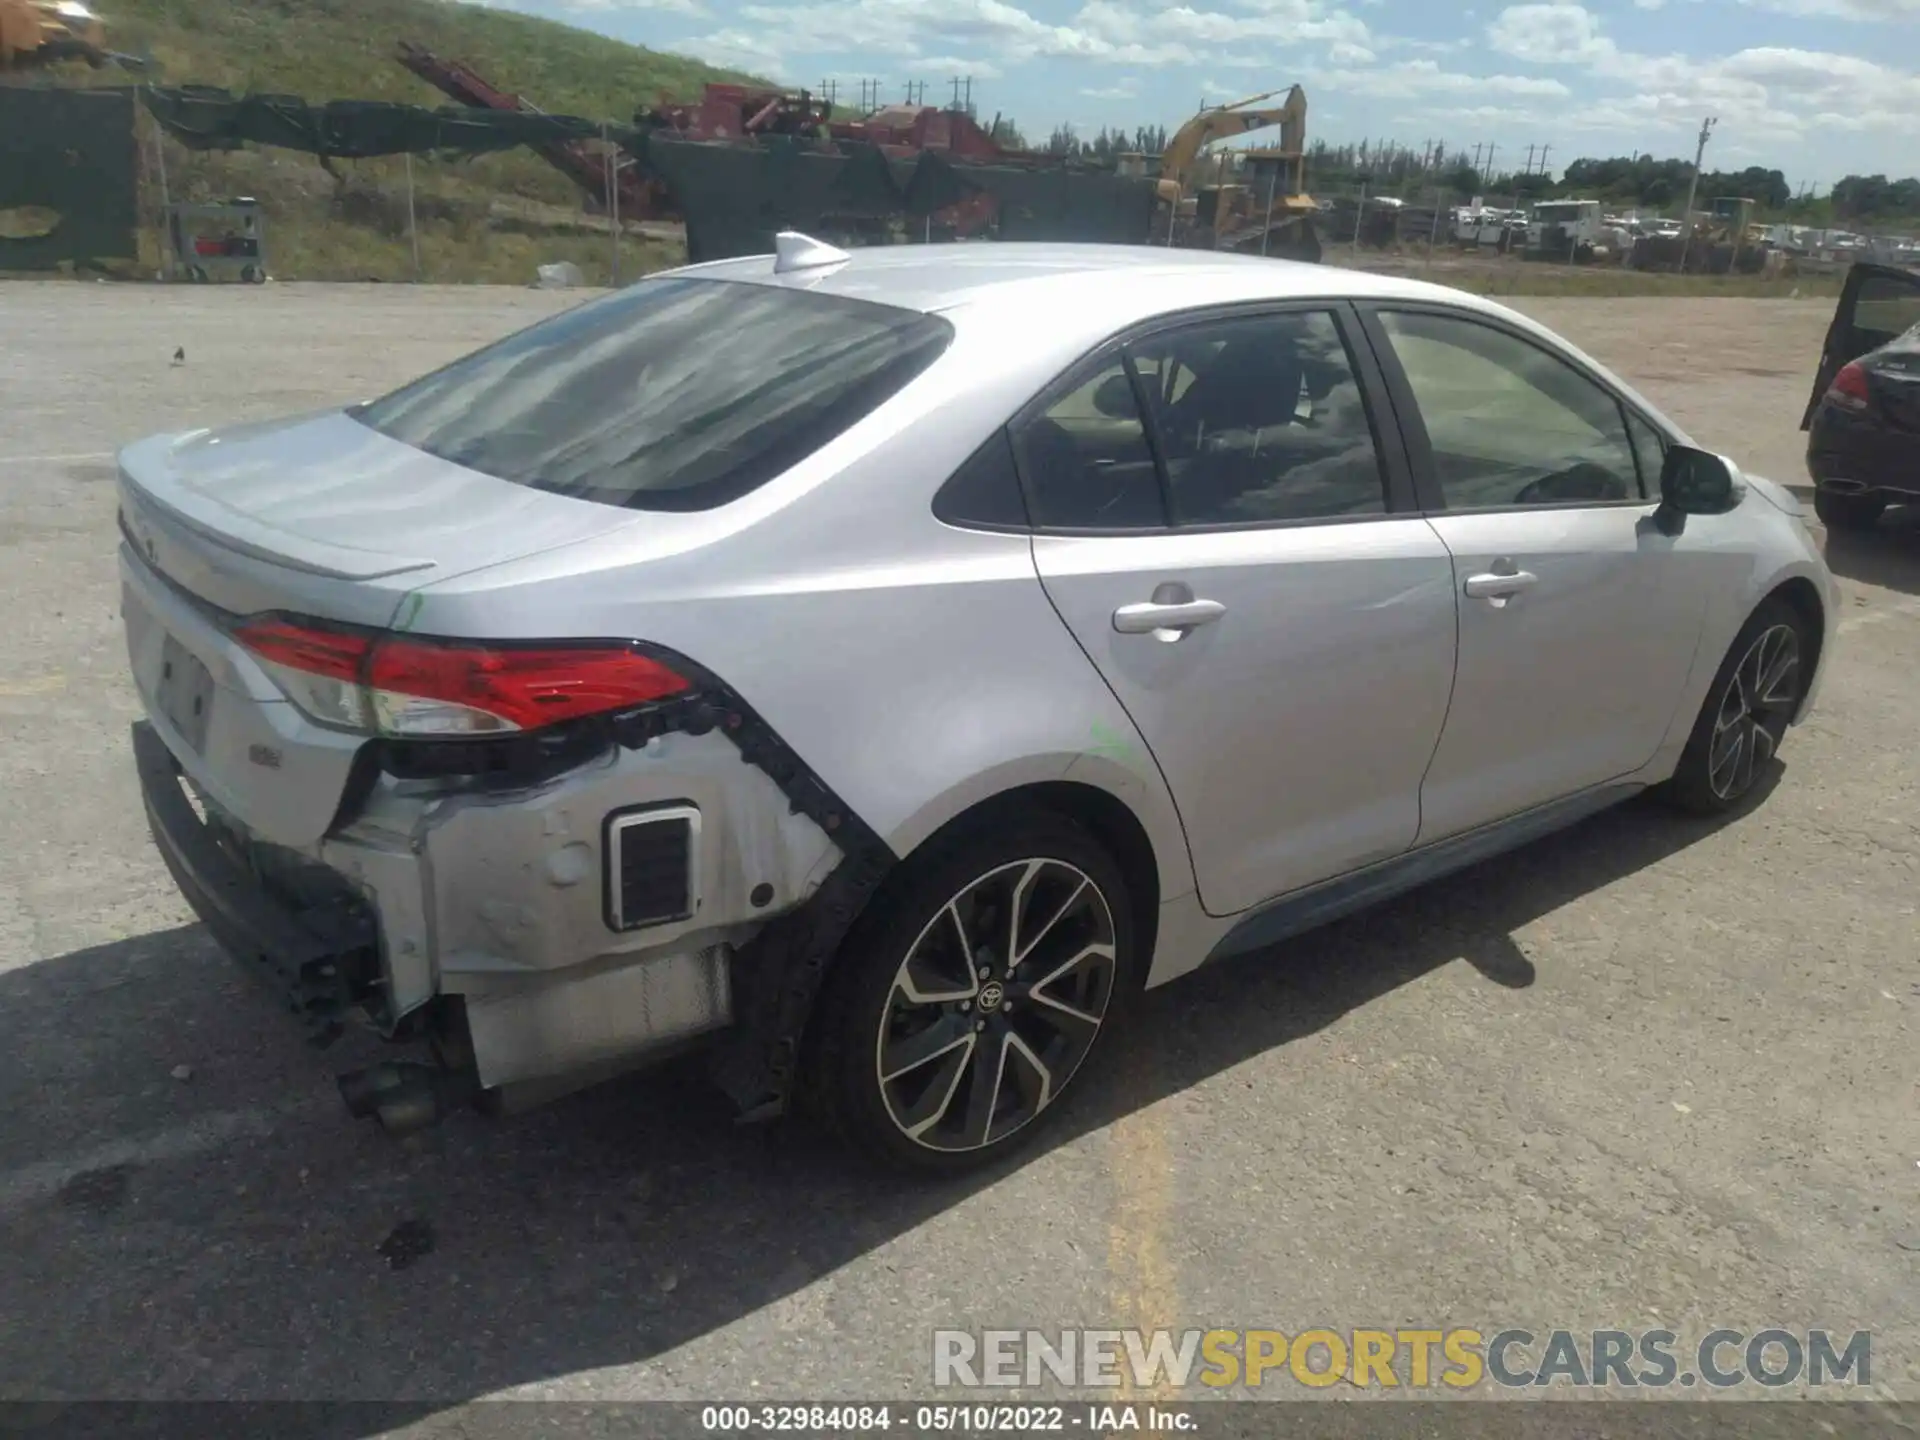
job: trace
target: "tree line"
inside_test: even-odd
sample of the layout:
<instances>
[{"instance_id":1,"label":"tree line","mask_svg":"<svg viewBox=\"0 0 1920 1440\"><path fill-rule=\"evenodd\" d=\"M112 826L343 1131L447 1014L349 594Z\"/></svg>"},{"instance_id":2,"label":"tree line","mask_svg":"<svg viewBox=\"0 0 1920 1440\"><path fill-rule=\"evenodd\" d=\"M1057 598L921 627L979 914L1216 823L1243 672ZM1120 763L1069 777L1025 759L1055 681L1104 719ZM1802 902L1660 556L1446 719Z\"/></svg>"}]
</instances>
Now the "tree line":
<instances>
[{"instance_id":1,"label":"tree line","mask_svg":"<svg viewBox=\"0 0 1920 1440\"><path fill-rule=\"evenodd\" d=\"M1338 145L1316 140L1308 148L1309 188L1335 190L1366 186L1374 192L1416 198L1435 189L1521 203L1554 198L1591 198L1623 207L1673 211L1686 203L1693 167L1687 158L1657 159L1650 154L1604 158L1582 157L1565 166L1557 180L1540 169L1529 169L1527 155L1509 157L1521 163L1495 169L1474 149L1434 143L1414 148L1390 141L1365 141ZM1890 180L1886 175L1848 175L1823 196L1797 194L1782 170L1755 165L1739 170L1702 170L1697 191L1697 208L1721 196L1752 198L1759 212L1811 224L1920 223L1920 178ZM1095 164L1111 164L1118 155L1135 151L1157 156L1170 136L1166 126L1140 126L1131 131L1105 127L1089 138L1062 124L1049 135L1041 150ZM995 139L1011 148L1030 148L1011 120L995 120Z\"/></svg>"}]
</instances>

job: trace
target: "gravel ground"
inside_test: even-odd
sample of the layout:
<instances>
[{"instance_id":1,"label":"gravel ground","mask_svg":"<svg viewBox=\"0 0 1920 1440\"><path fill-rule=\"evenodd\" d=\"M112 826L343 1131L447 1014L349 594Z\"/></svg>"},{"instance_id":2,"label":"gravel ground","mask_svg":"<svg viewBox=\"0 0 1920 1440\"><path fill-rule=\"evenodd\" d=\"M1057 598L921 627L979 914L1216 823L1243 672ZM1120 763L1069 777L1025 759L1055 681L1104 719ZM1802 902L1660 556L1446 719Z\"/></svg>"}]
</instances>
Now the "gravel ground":
<instances>
[{"instance_id":1,"label":"gravel ground","mask_svg":"<svg viewBox=\"0 0 1920 1440\"><path fill-rule=\"evenodd\" d=\"M1831 551L1845 584L1843 639L1816 718L1790 738L1772 794L1724 826L1681 823L1638 804L1332 929L1154 993L1109 1094L1082 1097L1048 1145L1008 1172L954 1186L899 1188L848 1175L798 1133L738 1131L693 1075L674 1070L620 1082L507 1122L465 1116L401 1144L343 1116L330 1077L362 1053L315 1054L191 922L143 833L124 729L136 713L117 632L111 449L147 431L341 402L374 392L573 299L524 291L298 286L190 289L11 284L0 296L0 1159L0 1398L405 1398L424 1416L502 1392L570 1398L926 1397L932 1327L1109 1325L1595 1327L1873 1329L1875 1391L1920 1399L1920 1147L1914 718L1920 711L1920 525L1897 523ZM1519 301L1626 375L1700 439L1783 481L1803 481L1797 423L1827 317L1826 301ZM406 1223L422 1254L399 1269L376 1249Z\"/></svg>"}]
</instances>

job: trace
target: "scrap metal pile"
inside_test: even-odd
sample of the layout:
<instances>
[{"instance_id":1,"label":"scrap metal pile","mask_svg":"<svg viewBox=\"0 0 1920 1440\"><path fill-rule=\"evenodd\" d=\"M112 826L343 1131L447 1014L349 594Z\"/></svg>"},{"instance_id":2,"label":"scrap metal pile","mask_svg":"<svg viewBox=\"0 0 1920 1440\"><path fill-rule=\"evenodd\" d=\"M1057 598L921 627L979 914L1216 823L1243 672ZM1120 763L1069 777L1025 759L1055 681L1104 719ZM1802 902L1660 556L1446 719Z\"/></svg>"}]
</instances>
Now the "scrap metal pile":
<instances>
[{"instance_id":1,"label":"scrap metal pile","mask_svg":"<svg viewBox=\"0 0 1920 1440\"><path fill-rule=\"evenodd\" d=\"M922 107L888 107L857 121L833 122L829 107L810 98L715 84L693 105L658 104L621 127L544 113L527 100L493 86L470 69L409 44L402 46L399 61L460 103L436 110L381 102L337 101L322 106L285 96L240 96L204 88L147 90L147 106L171 135L194 148L229 148L248 142L301 150L325 159L431 152L480 153L527 145L584 188L592 205L630 220L680 219L686 226L689 259L694 262L771 251L774 232L787 228L858 243L978 237L1142 243L1153 230L1157 191L1152 181L1002 148L967 113Z\"/></svg>"}]
</instances>

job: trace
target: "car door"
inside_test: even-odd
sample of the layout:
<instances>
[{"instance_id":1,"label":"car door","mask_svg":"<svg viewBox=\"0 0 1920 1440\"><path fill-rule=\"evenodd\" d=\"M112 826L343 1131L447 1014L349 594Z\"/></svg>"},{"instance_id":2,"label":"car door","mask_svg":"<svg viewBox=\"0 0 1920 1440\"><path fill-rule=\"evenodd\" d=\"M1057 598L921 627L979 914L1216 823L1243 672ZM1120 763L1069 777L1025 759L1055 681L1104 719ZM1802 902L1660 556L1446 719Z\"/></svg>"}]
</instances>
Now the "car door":
<instances>
[{"instance_id":1,"label":"car door","mask_svg":"<svg viewBox=\"0 0 1920 1440\"><path fill-rule=\"evenodd\" d=\"M1806 430L1836 374L1846 364L1886 344L1920 322L1920 272L1858 262L1851 267L1823 345L1823 352L1800 428Z\"/></svg>"},{"instance_id":2,"label":"car door","mask_svg":"<svg viewBox=\"0 0 1920 1440\"><path fill-rule=\"evenodd\" d=\"M1490 318L1447 308L1378 306L1368 308L1367 322L1401 412L1415 479L1432 524L1452 556L1460 607L1456 682L1445 727L1422 787L1420 843L1463 832L1632 772L1652 758L1665 736L1704 624L1706 588L1675 565L1676 541L1654 525L1662 435L1595 378L1533 337Z\"/></svg>"},{"instance_id":3,"label":"car door","mask_svg":"<svg viewBox=\"0 0 1920 1440\"><path fill-rule=\"evenodd\" d=\"M1344 306L1208 314L1137 336L1094 357L1015 425L1015 446L1035 525L1035 563L1052 602L1145 737L1181 812L1204 908L1219 915L1406 850L1418 834L1418 787L1443 723L1453 676L1455 620L1451 562L1437 534L1416 514L1400 437L1379 421L1378 374ZM1131 427L1124 445L1109 427L1074 423L1093 407Z\"/></svg>"}]
</instances>

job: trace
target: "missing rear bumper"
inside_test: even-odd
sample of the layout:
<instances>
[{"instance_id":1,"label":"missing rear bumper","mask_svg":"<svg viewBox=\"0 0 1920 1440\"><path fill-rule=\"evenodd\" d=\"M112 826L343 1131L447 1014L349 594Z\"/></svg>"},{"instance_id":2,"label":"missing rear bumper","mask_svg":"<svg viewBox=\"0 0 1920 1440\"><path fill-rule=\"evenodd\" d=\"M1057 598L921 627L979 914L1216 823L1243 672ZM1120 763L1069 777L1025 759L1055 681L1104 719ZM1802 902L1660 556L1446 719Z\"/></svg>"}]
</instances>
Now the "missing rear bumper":
<instances>
[{"instance_id":1,"label":"missing rear bumper","mask_svg":"<svg viewBox=\"0 0 1920 1440\"><path fill-rule=\"evenodd\" d=\"M211 823L201 817L187 797L178 764L151 724L141 721L132 726L132 743L145 811L157 849L189 905L223 947L252 972L278 990L314 1045L325 1046L340 1035L348 1017L378 978L378 960L373 918L363 907L348 902L296 909L274 896L225 844Z\"/></svg>"}]
</instances>

